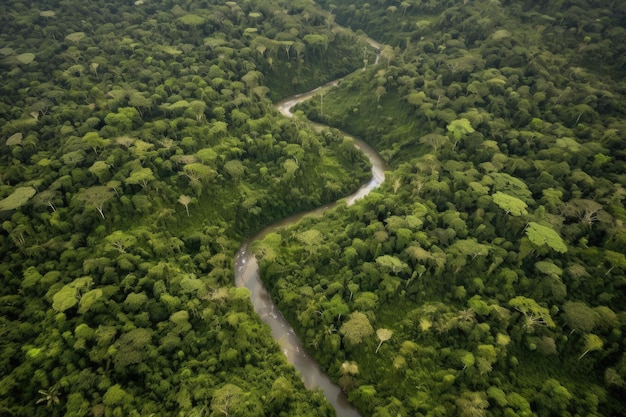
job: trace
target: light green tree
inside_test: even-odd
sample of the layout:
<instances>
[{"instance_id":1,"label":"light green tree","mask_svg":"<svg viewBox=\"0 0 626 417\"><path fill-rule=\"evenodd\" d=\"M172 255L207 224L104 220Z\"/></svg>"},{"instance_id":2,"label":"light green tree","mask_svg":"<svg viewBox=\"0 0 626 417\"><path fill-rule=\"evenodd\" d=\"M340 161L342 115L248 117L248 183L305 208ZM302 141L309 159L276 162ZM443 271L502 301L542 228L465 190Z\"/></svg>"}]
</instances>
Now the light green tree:
<instances>
[{"instance_id":1,"label":"light green tree","mask_svg":"<svg viewBox=\"0 0 626 417\"><path fill-rule=\"evenodd\" d=\"M36 193L35 188L31 187L17 187L9 196L0 201L0 211L5 211L17 209L27 203Z\"/></svg>"},{"instance_id":2,"label":"light green tree","mask_svg":"<svg viewBox=\"0 0 626 417\"><path fill-rule=\"evenodd\" d=\"M62 312L68 309L74 307L78 303L79 299L78 293L78 289L70 285L66 285L53 295L53 302L52 306L55 311Z\"/></svg>"},{"instance_id":3,"label":"light green tree","mask_svg":"<svg viewBox=\"0 0 626 417\"><path fill-rule=\"evenodd\" d=\"M375 351L375 353L377 353L384 342L388 340L392 337L393 333L393 331L389 329L382 328L378 328L376 332L377 338L379 339L379 343Z\"/></svg>"},{"instance_id":4,"label":"light green tree","mask_svg":"<svg viewBox=\"0 0 626 417\"><path fill-rule=\"evenodd\" d=\"M450 135L455 147L459 141L469 134L475 131L471 125L471 123L468 119L463 118L454 120L447 125L446 128Z\"/></svg>"},{"instance_id":5,"label":"light green tree","mask_svg":"<svg viewBox=\"0 0 626 417\"><path fill-rule=\"evenodd\" d=\"M151 168L147 167L142 167L144 168L139 168L132 171L129 176L125 180L125 184L132 184L139 185L144 189L148 186L151 181L155 180L154 174Z\"/></svg>"},{"instance_id":6,"label":"light green tree","mask_svg":"<svg viewBox=\"0 0 626 417\"><path fill-rule=\"evenodd\" d=\"M359 311L355 311L350 315L350 319L343 324L339 330L348 344L354 346L358 345L366 338L372 335L374 331L367 316Z\"/></svg>"},{"instance_id":7,"label":"light green tree","mask_svg":"<svg viewBox=\"0 0 626 417\"><path fill-rule=\"evenodd\" d=\"M211 408L214 412L223 414L225 417L230 417L233 410L235 408L239 405L243 398L244 392L239 386L229 383L216 390L211 401Z\"/></svg>"},{"instance_id":8,"label":"light green tree","mask_svg":"<svg viewBox=\"0 0 626 417\"><path fill-rule=\"evenodd\" d=\"M492 195L493 201L503 210L508 214L512 214L514 216L523 216L528 214L527 208L527 204L523 201L515 197L509 195L499 191Z\"/></svg>"},{"instance_id":9,"label":"light green tree","mask_svg":"<svg viewBox=\"0 0 626 417\"><path fill-rule=\"evenodd\" d=\"M104 183L108 178L110 174L110 166L104 161L98 160L93 163L93 165L87 170L94 175L99 179L100 183Z\"/></svg>"},{"instance_id":10,"label":"light green tree","mask_svg":"<svg viewBox=\"0 0 626 417\"><path fill-rule=\"evenodd\" d=\"M395 274L408 270L408 265L396 257L389 255L383 255L376 258L376 264L386 271L391 272Z\"/></svg>"},{"instance_id":11,"label":"light green tree","mask_svg":"<svg viewBox=\"0 0 626 417\"><path fill-rule=\"evenodd\" d=\"M111 250L116 251L120 254L126 253L127 249L128 249L137 243L137 238L130 233L117 230L112 233L105 238L105 249L111 251Z\"/></svg>"},{"instance_id":12,"label":"light green tree","mask_svg":"<svg viewBox=\"0 0 626 417\"><path fill-rule=\"evenodd\" d=\"M556 252L563 253L567 252L567 246L564 241L552 227L541 225L535 222L530 222L526 230L526 234L531 243L539 247L547 246Z\"/></svg>"},{"instance_id":13,"label":"light green tree","mask_svg":"<svg viewBox=\"0 0 626 417\"><path fill-rule=\"evenodd\" d=\"M75 198L81 201L83 201L86 207L92 207L96 209L103 219L105 219L104 210L104 206L107 202L113 198L114 194L110 187L106 186L94 186L80 191Z\"/></svg>"},{"instance_id":14,"label":"light green tree","mask_svg":"<svg viewBox=\"0 0 626 417\"><path fill-rule=\"evenodd\" d=\"M241 161L237 160L228 160L224 165L224 169L227 173L233 180L237 182L243 175L245 171L245 168Z\"/></svg>"},{"instance_id":15,"label":"light green tree","mask_svg":"<svg viewBox=\"0 0 626 417\"><path fill-rule=\"evenodd\" d=\"M489 407L489 403L485 397L485 393L481 392L464 392L455 402L459 417L482 417L487 416L487 408Z\"/></svg>"},{"instance_id":16,"label":"light green tree","mask_svg":"<svg viewBox=\"0 0 626 417\"><path fill-rule=\"evenodd\" d=\"M592 333L585 334L585 348L584 346L585 351L577 359L580 360L588 353L595 350L599 350L604 347L604 343L599 336Z\"/></svg>"},{"instance_id":17,"label":"light green tree","mask_svg":"<svg viewBox=\"0 0 626 417\"><path fill-rule=\"evenodd\" d=\"M45 403L47 407L60 404L60 395L58 387L54 386L46 390L38 390L38 393L42 396L35 403L38 404Z\"/></svg>"},{"instance_id":18,"label":"light green tree","mask_svg":"<svg viewBox=\"0 0 626 417\"><path fill-rule=\"evenodd\" d=\"M522 313L526 320L523 327L527 330L531 330L536 326L545 326L550 328L554 328L555 324L551 317L548 308L540 306L534 299L521 296L517 296L509 301L509 305L521 313Z\"/></svg>"},{"instance_id":19,"label":"light green tree","mask_svg":"<svg viewBox=\"0 0 626 417\"><path fill-rule=\"evenodd\" d=\"M184 206L188 217L190 216L188 206L191 203L192 199L190 196L184 195L180 195L182 196L179 196L178 202Z\"/></svg>"},{"instance_id":20,"label":"light green tree","mask_svg":"<svg viewBox=\"0 0 626 417\"><path fill-rule=\"evenodd\" d=\"M195 28L201 25L205 22L204 18L195 14L193 14L189 13L179 17L177 20L183 24L191 28Z\"/></svg>"},{"instance_id":21,"label":"light green tree","mask_svg":"<svg viewBox=\"0 0 626 417\"><path fill-rule=\"evenodd\" d=\"M75 44L78 44L81 40L85 38L86 36L85 32L74 32L65 36L65 39Z\"/></svg>"},{"instance_id":22,"label":"light green tree","mask_svg":"<svg viewBox=\"0 0 626 417\"><path fill-rule=\"evenodd\" d=\"M86 313L97 300L103 297L104 293L103 293L102 289L97 288L87 292L80 297L78 312L80 314Z\"/></svg>"}]
</instances>

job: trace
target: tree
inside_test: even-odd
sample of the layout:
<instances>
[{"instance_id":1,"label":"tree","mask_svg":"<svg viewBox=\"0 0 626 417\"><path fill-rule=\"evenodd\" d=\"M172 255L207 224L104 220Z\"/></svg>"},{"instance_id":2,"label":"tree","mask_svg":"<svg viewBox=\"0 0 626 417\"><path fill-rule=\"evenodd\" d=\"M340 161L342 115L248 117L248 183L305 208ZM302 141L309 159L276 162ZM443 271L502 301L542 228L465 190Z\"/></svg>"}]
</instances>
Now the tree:
<instances>
[{"instance_id":1,"label":"tree","mask_svg":"<svg viewBox=\"0 0 626 417\"><path fill-rule=\"evenodd\" d=\"M539 305L534 299L528 298L521 296L517 296L509 301L509 305L524 315L526 319L524 326L525 329L530 330L536 326L545 326L551 328L555 327L555 324L551 317L548 309Z\"/></svg>"},{"instance_id":2,"label":"tree","mask_svg":"<svg viewBox=\"0 0 626 417\"><path fill-rule=\"evenodd\" d=\"M272 385L270 392L268 396L268 402L277 410L281 410L285 407L289 400L294 394L294 389L292 384L287 378L283 376L279 376Z\"/></svg>"},{"instance_id":3,"label":"tree","mask_svg":"<svg viewBox=\"0 0 626 417\"><path fill-rule=\"evenodd\" d=\"M554 229L549 226L544 226L531 221L526 229L526 234L529 240L535 245L541 247L545 245L559 253L563 253L567 252L567 246L563 240Z\"/></svg>"},{"instance_id":4,"label":"tree","mask_svg":"<svg viewBox=\"0 0 626 417\"><path fill-rule=\"evenodd\" d=\"M224 165L224 169L233 180L237 182L243 175L245 171L245 168L242 162L238 160L228 160Z\"/></svg>"},{"instance_id":5,"label":"tree","mask_svg":"<svg viewBox=\"0 0 626 417\"><path fill-rule=\"evenodd\" d=\"M487 408L489 407L489 403L485 397L484 392L463 392L461 396L455 400L457 407L457 412L460 417L483 417L487 415Z\"/></svg>"},{"instance_id":6,"label":"tree","mask_svg":"<svg viewBox=\"0 0 626 417\"><path fill-rule=\"evenodd\" d=\"M211 181L216 175L216 171L212 168L206 165L199 163L189 163L184 166L183 169L185 175L189 180L192 187L198 192L200 192L202 187L202 182L207 183Z\"/></svg>"},{"instance_id":7,"label":"tree","mask_svg":"<svg viewBox=\"0 0 626 417\"><path fill-rule=\"evenodd\" d=\"M189 112L195 117L196 121L200 122L204 116L204 113L207 108L207 106L206 102L199 100L195 100L191 102L190 102L188 107L187 110Z\"/></svg>"},{"instance_id":8,"label":"tree","mask_svg":"<svg viewBox=\"0 0 626 417\"><path fill-rule=\"evenodd\" d=\"M104 395L102 399L103 404L109 407L114 408L118 406L122 405L128 402L132 397L124 390L120 384L116 384L109 387Z\"/></svg>"},{"instance_id":9,"label":"tree","mask_svg":"<svg viewBox=\"0 0 626 417\"><path fill-rule=\"evenodd\" d=\"M211 401L211 409L215 412L220 413L227 417L231 416L232 409L237 407L241 401L244 391L239 386L229 383L216 390Z\"/></svg>"},{"instance_id":10,"label":"tree","mask_svg":"<svg viewBox=\"0 0 626 417\"><path fill-rule=\"evenodd\" d=\"M572 395L566 387L562 386L558 380L550 378L543 383L538 402L542 407L548 410L543 410L546 415L565 415L569 403L572 398Z\"/></svg>"},{"instance_id":11,"label":"tree","mask_svg":"<svg viewBox=\"0 0 626 417\"><path fill-rule=\"evenodd\" d=\"M575 331L586 333L594 329L599 319L598 314L593 309L582 302L572 301L568 301L564 303L562 317L566 325L570 328L572 333Z\"/></svg>"},{"instance_id":12,"label":"tree","mask_svg":"<svg viewBox=\"0 0 626 417\"><path fill-rule=\"evenodd\" d=\"M96 155L97 156L100 149L110 144L110 140L102 138L97 132L87 132L83 137L83 141L90 146Z\"/></svg>"},{"instance_id":13,"label":"tree","mask_svg":"<svg viewBox=\"0 0 626 417\"><path fill-rule=\"evenodd\" d=\"M22 143L23 137L23 133L19 132L12 135L6 140L5 144L8 146L12 146L21 145Z\"/></svg>"},{"instance_id":14,"label":"tree","mask_svg":"<svg viewBox=\"0 0 626 417\"><path fill-rule=\"evenodd\" d=\"M89 311L92 305L98 300L104 296L103 289L97 288L84 293L80 298L78 312L80 314L84 314Z\"/></svg>"},{"instance_id":15,"label":"tree","mask_svg":"<svg viewBox=\"0 0 626 417\"><path fill-rule=\"evenodd\" d=\"M148 186L149 182L155 180L154 174L151 168L143 167L144 168L139 168L132 171L129 176L125 181L126 184L135 184L139 185L144 189Z\"/></svg>"},{"instance_id":16,"label":"tree","mask_svg":"<svg viewBox=\"0 0 626 417\"><path fill-rule=\"evenodd\" d=\"M84 202L86 207L92 207L96 209L103 219L105 219L105 216L103 210L106 203L113 198L114 192L107 186L96 186L81 190L76 196L77 199Z\"/></svg>"},{"instance_id":17,"label":"tree","mask_svg":"<svg viewBox=\"0 0 626 417\"><path fill-rule=\"evenodd\" d=\"M561 206L561 212L564 216L577 219L581 224L591 227L598 219L598 213L602 210L603 206L595 201L587 199L572 199Z\"/></svg>"},{"instance_id":18,"label":"tree","mask_svg":"<svg viewBox=\"0 0 626 417\"><path fill-rule=\"evenodd\" d=\"M390 66L390 62L394 59L395 56L394 51L392 47L386 44L381 52L381 58L386 61L388 67Z\"/></svg>"},{"instance_id":19,"label":"tree","mask_svg":"<svg viewBox=\"0 0 626 417\"><path fill-rule=\"evenodd\" d=\"M454 120L445 127L452 137L452 139L454 142L454 146L467 135L474 132L474 130L469 120L464 118Z\"/></svg>"},{"instance_id":20,"label":"tree","mask_svg":"<svg viewBox=\"0 0 626 417\"><path fill-rule=\"evenodd\" d=\"M78 44L81 40L85 38L86 34L83 32L74 32L65 36L65 39L73 43Z\"/></svg>"},{"instance_id":21,"label":"tree","mask_svg":"<svg viewBox=\"0 0 626 417\"><path fill-rule=\"evenodd\" d=\"M184 206L188 217L190 216L188 208L188 205L191 203L192 199L192 198L186 195L181 195L178 200L178 202Z\"/></svg>"},{"instance_id":22,"label":"tree","mask_svg":"<svg viewBox=\"0 0 626 417\"><path fill-rule=\"evenodd\" d=\"M588 352L602 349L604 344L601 338L595 334L589 333L584 336L584 340L585 342L584 347L585 351L580 355L579 360L583 358Z\"/></svg>"},{"instance_id":23,"label":"tree","mask_svg":"<svg viewBox=\"0 0 626 417\"><path fill-rule=\"evenodd\" d=\"M303 244L310 255L314 255L316 254L324 239L323 234L319 230L312 229L299 233L296 236L297 240Z\"/></svg>"},{"instance_id":24,"label":"tree","mask_svg":"<svg viewBox=\"0 0 626 417\"><path fill-rule=\"evenodd\" d=\"M523 201L517 198L504 193L498 191L492 195L493 200L495 204L496 204L508 214L511 214L515 216L522 216L528 214L527 209L527 204Z\"/></svg>"},{"instance_id":25,"label":"tree","mask_svg":"<svg viewBox=\"0 0 626 417\"><path fill-rule=\"evenodd\" d=\"M626 271L626 257L623 253L612 251L608 249L604 251L604 257L606 261L610 264L610 267L605 274L605 277L609 275L613 269L617 268L623 271Z\"/></svg>"},{"instance_id":26,"label":"tree","mask_svg":"<svg viewBox=\"0 0 626 417\"><path fill-rule=\"evenodd\" d=\"M63 312L68 309L73 307L77 304L79 300L78 295L78 289L75 287L70 285L66 285L53 295L53 309L58 312Z\"/></svg>"},{"instance_id":27,"label":"tree","mask_svg":"<svg viewBox=\"0 0 626 417\"><path fill-rule=\"evenodd\" d=\"M388 255L383 255L376 258L376 264L380 266L382 269L395 274L408 270L408 265L396 257Z\"/></svg>"},{"instance_id":28,"label":"tree","mask_svg":"<svg viewBox=\"0 0 626 417\"><path fill-rule=\"evenodd\" d=\"M38 393L42 396L36 402L36 404L45 403L47 407L49 407L54 404L54 405L58 405L60 402L60 395L57 387L53 386L47 390L38 390Z\"/></svg>"},{"instance_id":29,"label":"tree","mask_svg":"<svg viewBox=\"0 0 626 417\"><path fill-rule=\"evenodd\" d=\"M386 90L384 86L378 86L375 91L376 99L377 97L377 102L380 102L380 98L384 95L386 94Z\"/></svg>"},{"instance_id":30,"label":"tree","mask_svg":"<svg viewBox=\"0 0 626 417\"><path fill-rule=\"evenodd\" d=\"M116 350L113 359L115 370L123 374L129 371L129 365L138 364L149 358L149 350L153 333L152 329L140 328L136 328L121 335L115 344Z\"/></svg>"},{"instance_id":31,"label":"tree","mask_svg":"<svg viewBox=\"0 0 626 417\"><path fill-rule=\"evenodd\" d=\"M53 303L52 306L55 311L62 312L71 308L78 304L80 298L80 294L93 285L93 279L89 277L76 278L73 282L72 282L64 286L52 296Z\"/></svg>"},{"instance_id":32,"label":"tree","mask_svg":"<svg viewBox=\"0 0 626 417\"><path fill-rule=\"evenodd\" d=\"M190 13L183 16L180 16L177 20L183 24L191 28L195 28L201 25L205 22L204 18L197 15L193 14Z\"/></svg>"},{"instance_id":33,"label":"tree","mask_svg":"<svg viewBox=\"0 0 626 417\"><path fill-rule=\"evenodd\" d=\"M393 331L388 329L383 328L379 328L376 332L377 337L380 341L375 351L375 353L377 353L383 343L391 338L393 334Z\"/></svg>"},{"instance_id":34,"label":"tree","mask_svg":"<svg viewBox=\"0 0 626 417\"><path fill-rule=\"evenodd\" d=\"M344 336L344 340L350 345L355 346L361 343L366 338L372 335L374 331L367 316L359 311L355 311L350 315L350 319L342 325L339 331Z\"/></svg>"},{"instance_id":35,"label":"tree","mask_svg":"<svg viewBox=\"0 0 626 417\"><path fill-rule=\"evenodd\" d=\"M432 147L435 152L436 152L444 145L449 142L448 138L445 136L433 133L428 133L430 134L425 135L420 138L420 143L423 143Z\"/></svg>"},{"instance_id":36,"label":"tree","mask_svg":"<svg viewBox=\"0 0 626 417\"><path fill-rule=\"evenodd\" d=\"M93 165L87 170L98 178L101 183L104 183L108 177L110 173L110 165L103 161L99 160L93 163Z\"/></svg>"},{"instance_id":37,"label":"tree","mask_svg":"<svg viewBox=\"0 0 626 417\"><path fill-rule=\"evenodd\" d=\"M0 201L0 211L5 211L17 209L27 203L36 193L35 188L28 186L30 187L18 187L7 197Z\"/></svg>"},{"instance_id":38,"label":"tree","mask_svg":"<svg viewBox=\"0 0 626 417\"><path fill-rule=\"evenodd\" d=\"M114 250L121 254L126 253L126 250L132 246L137 242L137 238L131 234L118 230L112 233L105 238L106 248L108 250Z\"/></svg>"}]
</instances>

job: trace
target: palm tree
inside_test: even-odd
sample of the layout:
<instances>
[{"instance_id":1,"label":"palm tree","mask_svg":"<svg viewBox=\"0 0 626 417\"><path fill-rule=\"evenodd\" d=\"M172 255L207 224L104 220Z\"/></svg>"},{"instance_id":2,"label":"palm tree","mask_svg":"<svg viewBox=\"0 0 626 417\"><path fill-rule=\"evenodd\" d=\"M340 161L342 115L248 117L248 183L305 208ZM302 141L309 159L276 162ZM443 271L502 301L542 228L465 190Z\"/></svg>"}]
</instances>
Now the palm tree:
<instances>
[{"instance_id":1,"label":"palm tree","mask_svg":"<svg viewBox=\"0 0 626 417\"><path fill-rule=\"evenodd\" d=\"M50 388L46 391L47 390L38 390L38 393L43 396L37 400L36 405L41 403L46 402L46 406L50 406L53 404L59 404L60 402L58 388L55 386Z\"/></svg>"}]
</instances>

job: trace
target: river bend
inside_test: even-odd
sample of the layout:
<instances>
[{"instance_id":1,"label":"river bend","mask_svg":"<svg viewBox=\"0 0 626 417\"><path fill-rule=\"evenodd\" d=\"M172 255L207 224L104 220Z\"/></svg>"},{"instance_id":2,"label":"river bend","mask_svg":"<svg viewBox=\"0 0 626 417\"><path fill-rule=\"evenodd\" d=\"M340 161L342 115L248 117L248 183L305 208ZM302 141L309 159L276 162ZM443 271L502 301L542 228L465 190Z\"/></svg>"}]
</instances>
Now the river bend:
<instances>
[{"instance_id":1,"label":"river bend","mask_svg":"<svg viewBox=\"0 0 626 417\"><path fill-rule=\"evenodd\" d=\"M334 408L338 417L360 417L358 410L348 401L345 394L320 368L316 361L307 353L300 340L288 322L272 301L260 278L258 265L255 256L248 250L251 243L262 238L269 233L280 227L291 225L308 215L321 215L324 211L332 208L339 203L335 202L316 209L294 215L272 224L247 240L241 247L235 257L235 282L238 287L247 287L251 293L251 299L254 309L264 322L270 326L273 338L277 341L289 361L300 373L307 389L321 389ZM372 179L367 183L363 185L354 193L342 199L349 205L363 197L384 182L386 165L381 156L367 144L357 138L353 138L355 146L369 158L372 168ZM275 107L283 114L289 117L293 116L290 110L295 105L312 97L322 88L337 85L339 79L309 92L294 96L276 103ZM380 51L380 44L370 40L371 45ZM320 129L325 126L317 125Z\"/></svg>"}]
</instances>

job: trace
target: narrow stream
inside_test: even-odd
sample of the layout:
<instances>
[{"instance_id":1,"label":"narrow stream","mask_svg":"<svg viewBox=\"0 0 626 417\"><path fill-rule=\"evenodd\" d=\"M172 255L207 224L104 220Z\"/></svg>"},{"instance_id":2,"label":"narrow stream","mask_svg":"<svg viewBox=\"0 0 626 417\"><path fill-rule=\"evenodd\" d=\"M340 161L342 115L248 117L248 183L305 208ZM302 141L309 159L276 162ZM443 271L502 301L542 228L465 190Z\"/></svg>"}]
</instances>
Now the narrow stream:
<instances>
[{"instance_id":1,"label":"narrow stream","mask_svg":"<svg viewBox=\"0 0 626 417\"><path fill-rule=\"evenodd\" d=\"M306 351L302 343L280 311L273 303L261 280L256 259L248 249L251 243L262 238L275 229L293 224L308 215L321 215L324 211L332 208L339 203L336 202L316 209L291 216L275 223L265 228L245 242L235 256L235 282L238 287L247 287L251 292L251 300L256 312L271 328L272 337L277 340L288 360L300 373L307 388L312 389L321 389L334 408L338 417L360 417L358 410L348 401L344 392L322 371L317 363ZM353 138L356 147L368 157L372 166L372 179L354 193L344 198L346 204L350 205L370 192L384 182L386 165L384 161L377 152L368 145L357 138ZM277 103L276 108L283 114L289 117L293 116L290 110L293 106L310 98L319 92L322 88L337 85L339 79L309 92L294 96ZM380 51L380 45L372 41L368 42ZM317 125L320 129L325 126Z\"/></svg>"}]
</instances>

